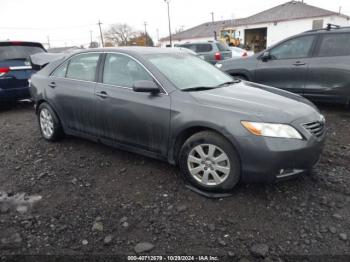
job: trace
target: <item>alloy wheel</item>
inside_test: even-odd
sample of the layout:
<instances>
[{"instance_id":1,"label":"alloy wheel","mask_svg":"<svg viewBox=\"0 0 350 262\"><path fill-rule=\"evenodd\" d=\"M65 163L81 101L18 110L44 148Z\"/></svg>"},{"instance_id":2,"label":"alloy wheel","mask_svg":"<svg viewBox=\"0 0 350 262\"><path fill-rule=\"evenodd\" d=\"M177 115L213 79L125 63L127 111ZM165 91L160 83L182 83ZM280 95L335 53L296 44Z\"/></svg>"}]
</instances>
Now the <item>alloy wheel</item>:
<instances>
[{"instance_id":1,"label":"alloy wheel","mask_svg":"<svg viewBox=\"0 0 350 262\"><path fill-rule=\"evenodd\" d=\"M51 138L52 134L53 136L54 129L54 125L52 116L48 109L44 108L40 111L40 124L41 130L45 138Z\"/></svg>"},{"instance_id":2,"label":"alloy wheel","mask_svg":"<svg viewBox=\"0 0 350 262\"><path fill-rule=\"evenodd\" d=\"M200 144L193 148L190 152L188 156L187 163L189 171L193 178L197 180L200 183L206 186L216 186L222 183L226 180L229 175L231 169L230 162L227 154L220 148L212 144Z\"/></svg>"}]
</instances>

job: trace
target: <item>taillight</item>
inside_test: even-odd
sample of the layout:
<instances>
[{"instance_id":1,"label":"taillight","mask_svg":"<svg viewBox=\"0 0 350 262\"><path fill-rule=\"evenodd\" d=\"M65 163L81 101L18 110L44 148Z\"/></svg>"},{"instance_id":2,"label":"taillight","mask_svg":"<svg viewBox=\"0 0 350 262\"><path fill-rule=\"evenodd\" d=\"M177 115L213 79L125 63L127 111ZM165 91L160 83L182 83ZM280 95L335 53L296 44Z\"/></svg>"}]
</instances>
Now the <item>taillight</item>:
<instances>
[{"instance_id":1,"label":"taillight","mask_svg":"<svg viewBox=\"0 0 350 262\"><path fill-rule=\"evenodd\" d=\"M242 55L242 57L247 57L248 56L247 52L244 52Z\"/></svg>"},{"instance_id":2,"label":"taillight","mask_svg":"<svg viewBox=\"0 0 350 262\"><path fill-rule=\"evenodd\" d=\"M216 53L215 54L215 60L217 60L217 61L222 59L221 56L222 55L218 52Z\"/></svg>"},{"instance_id":3,"label":"taillight","mask_svg":"<svg viewBox=\"0 0 350 262\"><path fill-rule=\"evenodd\" d=\"M9 68L1 68L0 66L0 76L2 76L8 73L10 70Z\"/></svg>"}]
</instances>

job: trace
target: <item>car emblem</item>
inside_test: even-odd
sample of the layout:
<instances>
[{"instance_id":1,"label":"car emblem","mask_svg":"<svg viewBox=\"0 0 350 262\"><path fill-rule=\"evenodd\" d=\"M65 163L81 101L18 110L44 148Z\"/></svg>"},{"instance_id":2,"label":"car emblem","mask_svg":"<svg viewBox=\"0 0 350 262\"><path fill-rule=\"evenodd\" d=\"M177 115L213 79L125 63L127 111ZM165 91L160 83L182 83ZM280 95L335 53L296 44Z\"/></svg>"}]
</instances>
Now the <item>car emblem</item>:
<instances>
[{"instance_id":1,"label":"car emblem","mask_svg":"<svg viewBox=\"0 0 350 262\"><path fill-rule=\"evenodd\" d=\"M30 66L30 62L28 61L26 61L24 62L26 66Z\"/></svg>"}]
</instances>

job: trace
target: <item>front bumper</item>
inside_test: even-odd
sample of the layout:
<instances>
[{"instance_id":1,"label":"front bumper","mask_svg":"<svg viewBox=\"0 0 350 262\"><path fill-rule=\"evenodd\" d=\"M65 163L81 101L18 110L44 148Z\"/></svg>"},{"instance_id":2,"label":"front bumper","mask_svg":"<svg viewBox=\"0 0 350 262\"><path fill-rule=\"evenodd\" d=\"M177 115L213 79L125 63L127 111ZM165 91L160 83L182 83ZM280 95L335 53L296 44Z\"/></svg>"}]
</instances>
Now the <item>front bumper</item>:
<instances>
[{"instance_id":1,"label":"front bumper","mask_svg":"<svg viewBox=\"0 0 350 262\"><path fill-rule=\"evenodd\" d=\"M326 130L320 138L312 135L303 140L293 139L288 139L272 138L253 136L248 136L241 139L240 143L244 142L244 147L242 147L241 154L242 182L250 183L263 182L270 182L287 179L307 173L318 163L323 149L326 136Z\"/></svg>"}]
</instances>

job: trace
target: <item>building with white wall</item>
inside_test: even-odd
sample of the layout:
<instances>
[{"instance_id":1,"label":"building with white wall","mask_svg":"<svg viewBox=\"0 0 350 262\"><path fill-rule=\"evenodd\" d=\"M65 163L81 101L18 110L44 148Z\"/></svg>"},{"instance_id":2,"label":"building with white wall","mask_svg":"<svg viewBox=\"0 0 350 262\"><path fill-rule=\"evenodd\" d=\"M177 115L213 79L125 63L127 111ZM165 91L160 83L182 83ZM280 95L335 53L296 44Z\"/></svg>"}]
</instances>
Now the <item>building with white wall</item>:
<instances>
[{"instance_id":1,"label":"building with white wall","mask_svg":"<svg viewBox=\"0 0 350 262\"><path fill-rule=\"evenodd\" d=\"M220 38L220 30L227 28L233 28L235 30L235 37L240 39L240 42L245 46L256 51L262 50L290 36L310 30L314 29L318 29L326 27L328 23L344 26L350 26L350 17L342 14L309 5L302 1L291 1L246 18L231 20L226 20L213 22L207 22L176 34L172 35L172 43L173 45L189 42L208 41ZM163 47L170 45L169 36L160 40Z\"/></svg>"}]
</instances>

